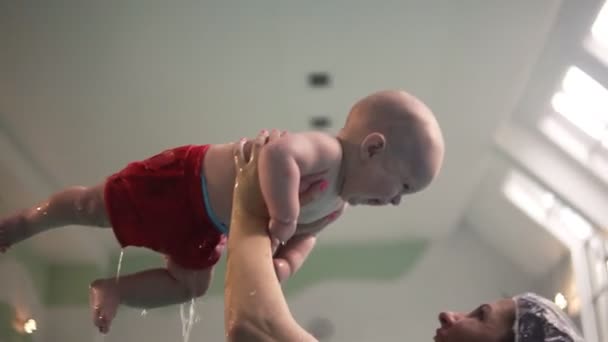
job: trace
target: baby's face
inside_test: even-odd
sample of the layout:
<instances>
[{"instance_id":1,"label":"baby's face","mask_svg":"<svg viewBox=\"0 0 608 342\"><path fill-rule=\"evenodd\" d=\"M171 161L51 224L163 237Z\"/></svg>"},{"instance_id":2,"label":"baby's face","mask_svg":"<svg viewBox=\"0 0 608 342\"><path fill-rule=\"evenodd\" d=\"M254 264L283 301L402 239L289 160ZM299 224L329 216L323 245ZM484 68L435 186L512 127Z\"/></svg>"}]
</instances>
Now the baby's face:
<instances>
[{"instance_id":1,"label":"baby's face","mask_svg":"<svg viewBox=\"0 0 608 342\"><path fill-rule=\"evenodd\" d=\"M400 203L402 195L409 192L410 186L404 174L399 171L399 164L393 159L383 161L378 158L378 160L371 161L357 170L349 170L350 177L345 181L350 183L347 201L352 205L374 205L378 206L391 204L396 206Z\"/></svg>"},{"instance_id":2,"label":"baby's face","mask_svg":"<svg viewBox=\"0 0 608 342\"><path fill-rule=\"evenodd\" d=\"M406 158L388 154L376 158L372 158L355 169L346 171L350 176L345 181L345 191L343 195L350 205L372 205L376 206L389 205L399 205L403 196L420 191L430 184L436 173L434 167L429 167L428 162L419 163L419 158ZM428 155L422 159L428 159Z\"/></svg>"}]
</instances>

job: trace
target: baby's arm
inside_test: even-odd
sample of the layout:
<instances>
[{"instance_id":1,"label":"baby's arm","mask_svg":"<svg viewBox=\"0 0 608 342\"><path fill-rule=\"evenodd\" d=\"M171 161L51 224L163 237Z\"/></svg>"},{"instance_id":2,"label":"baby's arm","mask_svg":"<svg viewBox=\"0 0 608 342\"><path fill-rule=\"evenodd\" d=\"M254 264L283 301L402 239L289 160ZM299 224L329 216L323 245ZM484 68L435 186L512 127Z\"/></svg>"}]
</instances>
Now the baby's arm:
<instances>
[{"instance_id":1,"label":"baby's arm","mask_svg":"<svg viewBox=\"0 0 608 342\"><path fill-rule=\"evenodd\" d=\"M269 226L269 231L272 238L285 242L291 238L295 232L300 209L299 195L301 175L321 172L329 169L332 159L335 154L335 138L320 132L308 132L288 134L269 142L260 153L259 168L260 185L270 217Z\"/></svg>"}]
</instances>

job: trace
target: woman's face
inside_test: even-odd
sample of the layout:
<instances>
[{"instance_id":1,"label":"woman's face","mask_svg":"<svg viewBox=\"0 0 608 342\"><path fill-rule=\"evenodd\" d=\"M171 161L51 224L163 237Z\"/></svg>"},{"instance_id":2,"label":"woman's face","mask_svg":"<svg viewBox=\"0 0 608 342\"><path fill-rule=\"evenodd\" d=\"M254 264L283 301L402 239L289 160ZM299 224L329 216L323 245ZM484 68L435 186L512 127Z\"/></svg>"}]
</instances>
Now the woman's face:
<instances>
[{"instance_id":1,"label":"woman's face","mask_svg":"<svg viewBox=\"0 0 608 342\"><path fill-rule=\"evenodd\" d=\"M477 309L469 313L449 312L443 312L439 315L440 327L436 332L435 341L438 342L501 342L509 333L512 329L515 318L515 302L511 299L504 299L493 303L480 305Z\"/></svg>"}]
</instances>

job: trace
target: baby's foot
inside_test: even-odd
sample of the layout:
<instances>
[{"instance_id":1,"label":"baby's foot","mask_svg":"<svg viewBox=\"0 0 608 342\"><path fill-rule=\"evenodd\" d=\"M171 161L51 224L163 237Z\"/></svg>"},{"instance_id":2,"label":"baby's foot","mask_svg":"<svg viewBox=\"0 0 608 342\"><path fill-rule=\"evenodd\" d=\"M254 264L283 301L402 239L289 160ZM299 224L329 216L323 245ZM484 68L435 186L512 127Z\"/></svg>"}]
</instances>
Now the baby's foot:
<instances>
[{"instance_id":1,"label":"baby's foot","mask_svg":"<svg viewBox=\"0 0 608 342\"><path fill-rule=\"evenodd\" d=\"M102 334L108 334L112 321L116 314L120 301L120 297L114 279L109 279L107 280L95 280L90 286L90 303L93 322Z\"/></svg>"},{"instance_id":2,"label":"baby's foot","mask_svg":"<svg viewBox=\"0 0 608 342\"><path fill-rule=\"evenodd\" d=\"M4 253L14 244L27 238L31 234L28 234L27 227L24 215L18 214L0 220L0 253Z\"/></svg>"}]
</instances>

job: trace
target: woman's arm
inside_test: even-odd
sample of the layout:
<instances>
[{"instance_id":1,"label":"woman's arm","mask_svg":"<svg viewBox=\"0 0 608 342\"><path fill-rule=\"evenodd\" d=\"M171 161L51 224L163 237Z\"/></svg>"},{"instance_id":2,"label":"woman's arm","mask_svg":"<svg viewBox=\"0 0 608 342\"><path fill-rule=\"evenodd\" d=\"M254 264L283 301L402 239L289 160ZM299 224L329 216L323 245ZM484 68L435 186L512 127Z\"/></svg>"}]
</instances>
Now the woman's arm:
<instances>
[{"instance_id":1,"label":"woman's arm","mask_svg":"<svg viewBox=\"0 0 608 342\"><path fill-rule=\"evenodd\" d=\"M235 150L235 160L237 171L234 194L230 236L227 248L227 268L225 284L225 330L228 341L317 341L297 324L289 309L275 272L271 250L271 243L268 233L268 213L255 212L264 201L260 190L257 166L260 150L266 142L268 135L259 135L254 145L250 160L246 161L242 152L242 145Z\"/></svg>"},{"instance_id":2,"label":"woman's arm","mask_svg":"<svg viewBox=\"0 0 608 342\"><path fill-rule=\"evenodd\" d=\"M314 341L314 338L298 325L291 314L276 275L272 258L270 240L267 234L266 227L269 221L246 215L240 215L232 217L230 238L228 242L227 269L225 287L225 322L228 341Z\"/></svg>"}]
</instances>

